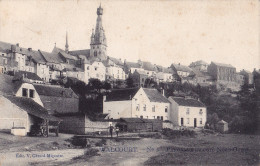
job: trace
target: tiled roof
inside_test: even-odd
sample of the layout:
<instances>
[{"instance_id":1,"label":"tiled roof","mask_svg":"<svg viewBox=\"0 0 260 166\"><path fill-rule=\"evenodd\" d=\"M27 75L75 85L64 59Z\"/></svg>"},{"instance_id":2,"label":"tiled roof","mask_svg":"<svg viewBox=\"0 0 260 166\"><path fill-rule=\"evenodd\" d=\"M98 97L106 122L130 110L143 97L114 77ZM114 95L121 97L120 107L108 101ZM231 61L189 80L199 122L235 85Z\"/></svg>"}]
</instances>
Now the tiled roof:
<instances>
[{"instance_id":1,"label":"tiled roof","mask_svg":"<svg viewBox=\"0 0 260 166\"><path fill-rule=\"evenodd\" d=\"M25 78L32 80L41 81L44 81L36 74L31 72L23 71L17 71L19 72L15 72L13 79L13 81L20 80L21 80L21 79L23 76L24 74Z\"/></svg>"},{"instance_id":2,"label":"tiled roof","mask_svg":"<svg viewBox=\"0 0 260 166\"><path fill-rule=\"evenodd\" d=\"M47 62L54 63L64 63L64 62L58 54L50 53L43 51L39 50L39 51L44 58L45 58Z\"/></svg>"},{"instance_id":3,"label":"tiled roof","mask_svg":"<svg viewBox=\"0 0 260 166\"><path fill-rule=\"evenodd\" d=\"M166 103L170 103L167 98L162 95L157 89L143 88L144 91L147 96L151 102L157 102Z\"/></svg>"},{"instance_id":4,"label":"tiled roof","mask_svg":"<svg viewBox=\"0 0 260 166\"><path fill-rule=\"evenodd\" d=\"M138 88L131 88L127 89L117 89L113 90L109 93L108 94L106 97L106 101L118 101L131 100L137 92L140 89Z\"/></svg>"},{"instance_id":5,"label":"tiled roof","mask_svg":"<svg viewBox=\"0 0 260 166\"><path fill-rule=\"evenodd\" d=\"M217 66L223 67L236 68L234 67L230 64L225 64L223 63L211 62Z\"/></svg>"},{"instance_id":6,"label":"tiled roof","mask_svg":"<svg viewBox=\"0 0 260 166\"><path fill-rule=\"evenodd\" d=\"M40 118L52 121L61 121L61 119L48 114L48 111L40 105L31 99L29 98L21 97L17 97L8 95L4 96L13 103L25 111L29 114L33 115Z\"/></svg>"},{"instance_id":7,"label":"tiled roof","mask_svg":"<svg viewBox=\"0 0 260 166\"><path fill-rule=\"evenodd\" d=\"M179 64L172 64L172 65L177 71L190 72L193 70L187 66L186 66Z\"/></svg>"},{"instance_id":8,"label":"tiled roof","mask_svg":"<svg viewBox=\"0 0 260 166\"><path fill-rule=\"evenodd\" d=\"M50 96L57 97L74 98L78 98L78 96L74 93L72 89L68 88L58 87L60 86L45 85L37 84L33 84L37 92L41 97L41 95L44 96Z\"/></svg>"},{"instance_id":9,"label":"tiled roof","mask_svg":"<svg viewBox=\"0 0 260 166\"><path fill-rule=\"evenodd\" d=\"M205 105L201 102L197 100L190 98L186 98L185 100L185 97L176 97L170 96L170 98L172 98L177 104L181 106L196 107L205 107Z\"/></svg>"},{"instance_id":10,"label":"tiled roof","mask_svg":"<svg viewBox=\"0 0 260 166\"><path fill-rule=\"evenodd\" d=\"M83 55L87 57L91 56L90 55L90 49L86 49L84 50L79 50L69 51L69 54L76 56L79 55Z\"/></svg>"}]
</instances>

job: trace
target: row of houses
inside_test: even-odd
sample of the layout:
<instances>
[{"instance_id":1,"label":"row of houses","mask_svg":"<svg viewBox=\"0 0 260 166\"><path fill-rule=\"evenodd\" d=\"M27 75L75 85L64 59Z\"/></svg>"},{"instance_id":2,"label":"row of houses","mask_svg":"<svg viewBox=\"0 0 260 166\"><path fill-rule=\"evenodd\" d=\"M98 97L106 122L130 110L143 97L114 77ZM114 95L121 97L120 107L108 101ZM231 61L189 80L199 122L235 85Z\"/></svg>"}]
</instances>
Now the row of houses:
<instances>
[{"instance_id":1,"label":"row of houses","mask_svg":"<svg viewBox=\"0 0 260 166\"><path fill-rule=\"evenodd\" d=\"M169 67L165 67L148 62L139 60L136 62L129 62L126 60L117 59L107 55L107 41L104 28L103 29L102 22L103 9L100 5L97 9L97 17L95 31L93 28L90 40L90 49L74 50L69 50L68 35L66 32L66 42L64 50L54 46L52 52L48 52L40 50L34 50L31 48L24 48L17 44L11 44L4 42L0 42L0 73L21 71L25 71L37 74L44 82L51 82L59 80L65 77L73 77L86 83L87 84L91 78L98 79L102 81L106 81L125 80L129 77L133 78L134 86L143 87L147 78L151 79L157 83L164 82L173 82L177 81L184 82L188 82L197 85L208 86L213 84L220 88L236 90L245 83L252 84L252 74L249 72L244 70L238 73L232 65L213 62L209 64L201 60L193 62L188 66L180 64L172 63Z\"/></svg>"}]
</instances>

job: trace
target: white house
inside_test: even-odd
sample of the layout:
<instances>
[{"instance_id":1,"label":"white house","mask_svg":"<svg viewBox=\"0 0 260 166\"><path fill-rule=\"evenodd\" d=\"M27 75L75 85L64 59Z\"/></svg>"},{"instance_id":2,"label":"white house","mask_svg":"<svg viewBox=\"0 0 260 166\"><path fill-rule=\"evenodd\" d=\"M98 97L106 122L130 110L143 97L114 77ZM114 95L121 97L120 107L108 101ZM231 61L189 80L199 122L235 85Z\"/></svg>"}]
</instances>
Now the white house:
<instances>
[{"instance_id":1,"label":"white house","mask_svg":"<svg viewBox=\"0 0 260 166\"><path fill-rule=\"evenodd\" d=\"M106 71L107 76L110 76L108 77L114 79L119 80L117 79L121 80L125 80L124 63L120 60L122 59L111 58L113 57L107 57L109 58L105 61Z\"/></svg>"},{"instance_id":2,"label":"white house","mask_svg":"<svg viewBox=\"0 0 260 166\"><path fill-rule=\"evenodd\" d=\"M84 65L85 81L83 81L87 84L89 79L92 78L99 79L101 81L105 81L106 68L102 62L98 61L91 62L87 61L87 63L86 61Z\"/></svg>"},{"instance_id":3,"label":"white house","mask_svg":"<svg viewBox=\"0 0 260 166\"><path fill-rule=\"evenodd\" d=\"M206 122L207 114L206 106L201 102L197 100L190 98L178 97L174 97L170 96L168 99L171 103L171 111L170 118L171 118L174 125L189 127L204 127Z\"/></svg>"},{"instance_id":4,"label":"white house","mask_svg":"<svg viewBox=\"0 0 260 166\"><path fill-rule=\"evenodd\" d=\"M110 118L116 119L123 118L135 118L154 119L169 120L170 114L170 102L158 91L156 89L142 88L136 89L138 88L134 88L130 89L126 89L114 90L104 98L103 105L103 112L104 114L108 114L107 117Z\"/></svg>"}]
</instances>

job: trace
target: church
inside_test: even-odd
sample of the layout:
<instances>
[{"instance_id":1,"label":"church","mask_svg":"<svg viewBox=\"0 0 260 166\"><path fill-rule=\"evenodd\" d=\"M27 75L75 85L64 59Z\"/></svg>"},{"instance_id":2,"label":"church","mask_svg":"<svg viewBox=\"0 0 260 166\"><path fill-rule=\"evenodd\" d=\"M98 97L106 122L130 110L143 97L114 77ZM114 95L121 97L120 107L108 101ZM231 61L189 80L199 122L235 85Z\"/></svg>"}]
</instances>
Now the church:
<instances>
[{"instance_id":1,"label":"church","mask_svg":"<svg viewBox=\"0 0 260 166\"><path fill-rule=\"evenodd\" d=\"M85 82L88 83L87 80L91 79L89 78L94 78L98 79L102 81L109 80L125 80L124 63L119 59L114 58L107 55L107 41L104 28L103 29L102 23L103 7L102 9L101 4L97 9L97 17L95 31L93 28L92 30L92 34L90 38L90 49L78 50L69 51L69 47L67 37L66 35L66 40L65 51L69 54L77 57L80 61L83 66L85 73Z\"/></svg>"}]
</instances>

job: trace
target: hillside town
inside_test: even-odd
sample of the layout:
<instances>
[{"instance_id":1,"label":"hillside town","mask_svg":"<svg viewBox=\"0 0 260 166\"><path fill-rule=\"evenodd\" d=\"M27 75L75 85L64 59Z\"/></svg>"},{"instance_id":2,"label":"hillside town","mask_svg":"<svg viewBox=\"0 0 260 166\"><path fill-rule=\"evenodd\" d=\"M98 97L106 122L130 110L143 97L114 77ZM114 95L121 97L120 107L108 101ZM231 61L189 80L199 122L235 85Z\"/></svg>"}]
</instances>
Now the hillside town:
<instances>
[{"instance_id":1,"label":"hillside town","mask_svg":"<svg viewBox=\"0 0 260 166\"><path fill-rule=\"evenodd\" d=\"M102 24L102 15L105 14L101 5L97 9L96 29L92 29L89 48L78 50L70 50L69 33L65 31L66 35L64 48L58 48L55 44L51 52L28 46L24 46L20 43L8 43L0 40L0 114L0 130L7 130L15 136L34 136L41 135L47 138L53 131L58 137L60 133L80 135L87 135L94 132L99 136L104 132L109 132L110 128L117 129L121 133L129 133L156 132L168 129L181 131L185 130L213 130L220 133L243 132L241 128L236 132L236 118L243 118L233 110L242 110L235 100L243 103L243 94L249 95L260 91L260 69L255 69L251 71L244 70L238 71L234 65L216 62L206 63L203 59L192 62L187 66L179 63L177 59L172 60L171 66L163 66L139 59L135 62L131 62L126 59L117 58L107 54L108 44L104 28ZM253 115L248 117L260 117L256 110ZM253 124L259 122L259 118ZM246 127L244 132L248 131Z\"/></svg>"}]
</instances>

